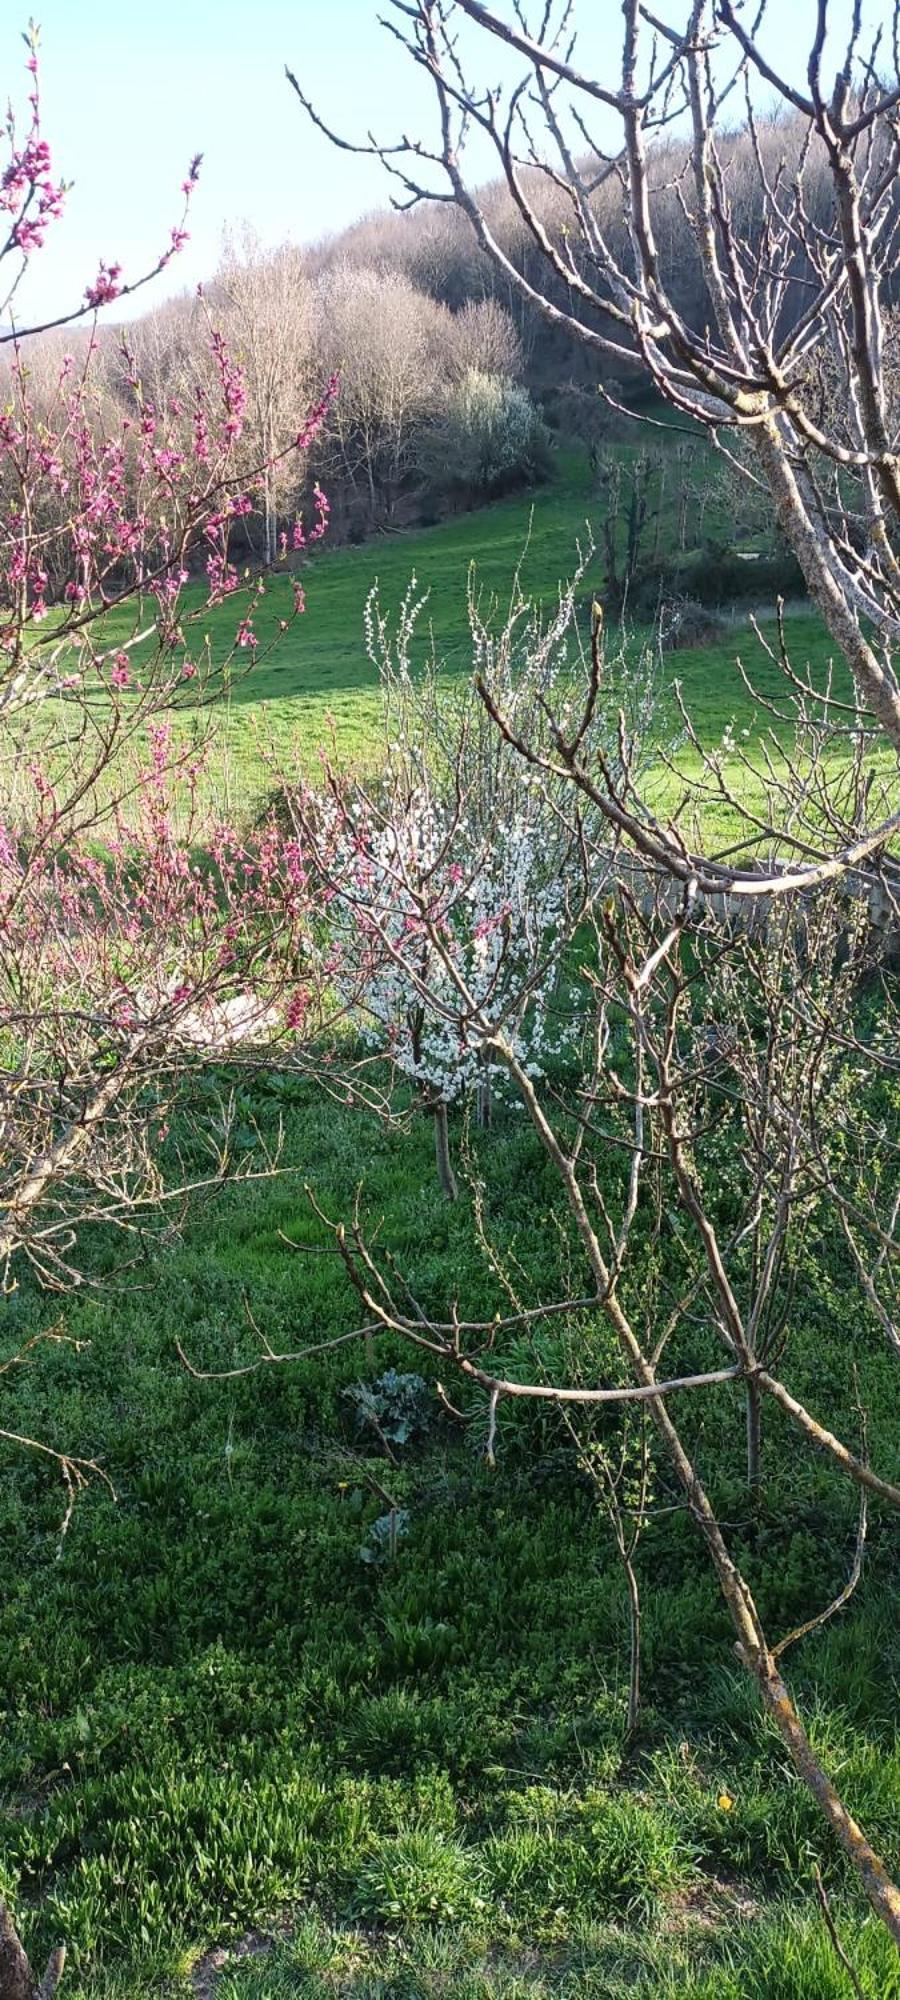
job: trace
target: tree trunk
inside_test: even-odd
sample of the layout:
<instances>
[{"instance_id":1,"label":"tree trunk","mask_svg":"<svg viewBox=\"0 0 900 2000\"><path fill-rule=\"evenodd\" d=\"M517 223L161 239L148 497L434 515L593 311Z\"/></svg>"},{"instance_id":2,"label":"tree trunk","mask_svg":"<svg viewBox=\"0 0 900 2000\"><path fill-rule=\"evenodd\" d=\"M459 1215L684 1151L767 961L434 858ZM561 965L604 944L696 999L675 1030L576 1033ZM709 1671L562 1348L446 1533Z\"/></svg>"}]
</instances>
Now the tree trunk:
<instances>
[{"instance_id":1,"label":"tree trunk","mask_svg":"<svg viewBox=\"0 0 900 2000\"><path fill-rule=\"evenodd\" d=\"M637 1732L640 1714L641 1632L641 1607L639 1585L632 1560L628 1556L623 1556L628 1589L630 1621L630 1663L627 1720L627 1735L630 1740Z\"/></svg>"},{"instance_id":2,"label":"tree trunk","mask_svg":"<svg viewBox=\"0 0 900 2000\"><path fill-rule=\"evenodd\" d=\"M744 1660L758 1680L765 1708L774 1721L799 1776L816 1800L860 1878L870 1904L884 1923L896 1943L900 1947L900 1892L852 1816L847 1811L815 1755L774 1660L767 1650L755 1661Z\"/></svg>"},{"instance_id":3,"label":"tree trunk","mask_svg":"<svg viewBox=\"0 0 900 2000\"><path fill-rule=\"evenodd\" d=\"M274 565L277 555L277 524L270 469L267 464L264 475L264 528L265 562L268 567Z\"/></svg>"},{"instance_id":4,"label":"tree trunk","mask_svg":"<svg viewBox=\"0 0 900 2000\"><path fill-rule=\"evenodd\" d=\"M6 1904L0 1898L0 2000L52 2000L62 1976L66 1958L65 1946L58 1946L51 1955L43 1979L39 1982L33 1971Z\"/></svg>"},{"instance_id":5,"label":"tree trunk","mask_svg":"<svg viewBox=\"0 0 900 2000\"><path fill-rule=\"evenodd\" d=\"M448 1200L455 1201L458 1196L458 1188L450 1154L447 1104L440 1100L433 1107L436 1164L442 1192Z\"/></svg>"},{"instance_id":6,"label":"tree trunk","mask_svg":"<svg viewBox=\"0 0 900 2000\"><path fill-rule=\"evenodd\" d=\"M480 1129L491 1129L493 1108L490 1080L486 1059L483 1054L480 1061L480 1071L476 1088L476 1123Z\"/></svg>"},{"instance_id":7,"label":"tree trunk","mask_svg":"<svg viewBox=\"0 0 900 2000\"><path fill-rule=\"evenodd\" d=\"M761 1492L761 1394L758 1382L754 1377L747 1380L745 1391L746 1409L747 1484L754 1501L758 1500Z\"/></svg>"}]
</instances>

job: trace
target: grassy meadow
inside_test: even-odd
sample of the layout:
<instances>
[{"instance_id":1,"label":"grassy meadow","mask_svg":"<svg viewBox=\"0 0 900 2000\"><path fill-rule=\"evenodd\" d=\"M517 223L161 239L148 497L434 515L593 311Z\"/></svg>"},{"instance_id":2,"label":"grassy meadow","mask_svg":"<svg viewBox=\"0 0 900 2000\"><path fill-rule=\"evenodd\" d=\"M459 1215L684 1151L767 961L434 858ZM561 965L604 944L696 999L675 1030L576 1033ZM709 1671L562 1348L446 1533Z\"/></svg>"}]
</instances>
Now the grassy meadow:
<instances>
[{"instance_id":1,"label":"grassy meadow","mask_svg":"<svg viewBox=\"0 0 900 2000\"><path fill-rule=\"evenodd\" d=\"M69 1941L66 2000L704 2000L853 2000L814 1895L816 1869L868 2000L900 2000L898 1964L735 1663L729 1626L695 1533L662 1471L637 1559L644 1606L644 1710L637 1738L627 1737L627 1595L605 1517L562 1424L540 1408L502 1406L495 1467L485 1461L485 1403L460 1389L455 1416L440 1401L421 1358L390 1338L219 1380L197 1380L179 1361L177 1342L201 1371L241 1370L259 1355L250 1316L279 1353L354 1327L359 1307L302 1190L336 1218L360 1195L364 1224L390 1248L425 1308L488 1317L507 1303L473 1228L470 1195L449 1207L439 1196L426 1120L398 1130L281 1077L240 1085L249 1152L254 1121L285 1140L279 1177L239 1183L123 1271L105 1236L90 1246L91 1283L63 1302L41 1295L27 1278L4 1300L4 1352L55 1324L80 1345L45 1345L3 1379L3 1426L100 1462L115 1491L93 1480L60 1540L64 1493L37 1453L0 1454L0 1875L37 1963L60 1935ZM465 569L502 602L525 544L524 586L550 603L593 502L578 463L545 492L367 547L319 553L305 572L309 608L277 653L233 690L223 724L228 754L214 769L244 811L268 783L261 744L298 744L311 762L332 717L341 750L365 757L378 709L362 642L362 605L373 575L396 604L413 570L427 589L435 646L451 672L466 669ZM740 1478L743 1407L727 1386L678 1410L735 1550L776 1634L813 1615L844 1582L857 1534L854 1496L774 1413L767 1417L764 1504L752 1510ZM816 1745L887 1864L900 1868L900 1753L896 1741L898 1576L891 1524L874 1504L863 1580L848 1611L791 1653L791 1682ZM840 1243L811 1232L791 1312L789 1381L852 1436L857 1397L867 1406L872 1462L896 1465L900 1422L890 1354L863 1309ZM531 1300L558 1295L576 1260L552 1175L520 1115L506 1110L490 1132L452 1131L484 1193L491 1232ZM740 613L723 643L675 659L703 740L758 723L733 663L737 651L770 692L777 676ZM407 1435L389 1448L359 1414L389 1369L415 1375ZM823 672L830 651L817 621L800 612L789 621L796 662ZM494 1357L512 1370L564 1360L563 1331ZM608 1369L607 1333L598 1324L581 1365ZM229 606L210 623L214 646L234 627Z\"/></svg>"},{"instance_id":2,"label":"grassy meadow","mask_svg":"<svg viewBox=\"0 0 900 2000\"><path fill-rule=\"evenodd\" d=\"M346 1212L364 1175L363 1214L435 1311L454 1293L473 1314L503 1308L503 1295L474 1242L468 1203L440 1200L426 1121L400 1133L284 1087L272 1104L286 1120L286 1176L235 1188L145 1264L65 1304L65 1330L87 1346L48 1348L5 1384L4 1423L101 1461L117 1493L93 1484L60 1545L61 1489L36 1457L4 1455L0 1476L3 1821L1 1875L34 1945L70 1940L70 2000L147 2000L215 1991L229 2000L440 2000L601 2000L757 2000L844 2000L847 1988L813 1901L812 1866L821 1866L845 1940L879 2000L900 1994L891 1945L848 1887L838 1855L733 1659L729 1628L693 1528L661 1474L638 1561L644 1600L644 1713L637 1740L626 1740L627 1611L608 1526L562 1428L545 1412L503 1408L496 1468L485 1464L486 1406L462 1394L462 1421L421 1387L409 1440L387 1456L347 1391L421 1364L392 1339L218 1382L193 1379L175 1349L207 1371L241 1367L258 1354L246 1307L279 1352L354 1326L358 1308L301 1192L306 1177L328 1213ZM679 1412L765 1614L780 1631L811 1615L842 1583L855 1537L854 1498L775 1416L766 1429L766 1503L753 1513L740 1480L742 1408L726 1389ZM897 1576L889 1522L874 1508L866 1573L851 1610L792 1656L792 1686L851 1807L896 1866L900 1764L895 1737ZM900 1439L891 1357L862 1316L835 1245L827 1262L810 1246L791 1332L791 1382L852 1429L856 1355L875 1462L891 1465ZM512 1111L476 1147L494 1234L533 1297L551 1295L571 1258L552 1177ZM5 1305L11 1337L48 1325L53 1305L24 1286ZM260 1934L277 1944L229 1963L214 1986L203 1955ZM601 1328L584 1366L610 1366ZM383 1534L389 1504L402 1522L392 1553ZM503 1364L534 1367L534 1355L510 1347ZM319 1247L299 1255L283 1237Z\"/></svg>"},{"instance_id":3,"label":"grassy meadow","mask_svg":"<svg viewBox=\"0 0 900 2000\"><path fill-rule=\"evenodd\" d=\"M363 606L375 581L383 607L394 619L413 578L427 601L417 628L414 659L433 653L450 677L471 670L471 648L467 612L468 576L483 608L502 621L518 568L523 591L546 612L555 608L560 584L575 570L579 550L598 544L581 590L580 636L587 645L592 597L602 592L604 561L599 547L603 500L592 483L586 453L573 449L557 454L553 481L533 494L496 502L436 525L387 535L357 547L321 548L308 557L301 571L308 610L281 634L279 624L290 616L291 582L284 575L271 581L253 616L261 654L252 670L241 653L235 657L230 689L217 709L207 780L210 806L242 816L255 811L272 786L271 768L296 763L315 776L324 745L342 761L367 764L376 752L380 712L376 673L366 655ZM701 742L712 748L730 723L756 737L772 726L772 717L754 705L736 664L739 657L763 700L783 698L783 677L752 629L749 606L726 613L721 638L701 648L685 648L655 662L660 731L674 738L681 728L670 686L676 675ZM815 614L791 605L788 620L792 662L822 686L833 667L833 646ZM187 630L191 647L208 638L212 662L221 663L230 654L245 598L227 600ZM654 640L653 631L628 617L610 626L607 654L625 671ZM774 606L754 605L768 643L775 644ZM106 621L105 644L127 640L130 620ZM672 549L673 523L664 520L659 547ZM203 604L200 586L187 587L186 608ZM728 530L711 512L708 532ZM841 665L833 677L836 690L846 690ZM190 706L182 710L185 729L191 726ZM623 460L638 447L620 446Z\"/></svg>"}]
</instances>

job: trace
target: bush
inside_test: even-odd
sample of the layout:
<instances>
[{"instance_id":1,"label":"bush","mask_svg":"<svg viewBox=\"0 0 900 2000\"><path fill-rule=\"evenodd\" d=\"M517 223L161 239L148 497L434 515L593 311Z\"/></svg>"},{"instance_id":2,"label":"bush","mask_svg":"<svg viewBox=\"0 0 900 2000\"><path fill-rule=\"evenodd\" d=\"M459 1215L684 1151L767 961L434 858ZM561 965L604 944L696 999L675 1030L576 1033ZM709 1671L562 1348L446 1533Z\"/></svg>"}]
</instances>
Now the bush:
<instances>
[{"instance_id":1,"label":"bush","mask_svg":"<svg viewBox=\"0 0 900 2000\"><path fill-rule=\"evenodd\" d=\"M549 435L526 389L506 377L470 368L448 391L444 409L422 445L422 467L431 488L473 500L487 499L548 478L550 468Z\"/></svg>"},{"instance_id":2,"label":"bush","mask_svg":"<svg viewBox=\"0 0 900 2000\"><path fill-rule=\"evenodd\" d=\"M806 584L798 564L790 552L751 556L729 547L714 546L674 559L663 558L641 566L629 584L628 607L632 616L655 619L661 605L677 598L691 600L701 608L723 608L736 602L772 604L779 597L790 598L806 595Z\"/></svg>"},{"instance_id":3,"label":"bush","mask_svg":"<svg viewBox=\"0 0 900 2000\"><path fill-rule=\"evenodd\" d=\"M719 614L691 598L677 600L666 608L661 621L660 639L666 652L704 646L719 640L727 629L726 622Z\"/></svg>"}]
</instances>

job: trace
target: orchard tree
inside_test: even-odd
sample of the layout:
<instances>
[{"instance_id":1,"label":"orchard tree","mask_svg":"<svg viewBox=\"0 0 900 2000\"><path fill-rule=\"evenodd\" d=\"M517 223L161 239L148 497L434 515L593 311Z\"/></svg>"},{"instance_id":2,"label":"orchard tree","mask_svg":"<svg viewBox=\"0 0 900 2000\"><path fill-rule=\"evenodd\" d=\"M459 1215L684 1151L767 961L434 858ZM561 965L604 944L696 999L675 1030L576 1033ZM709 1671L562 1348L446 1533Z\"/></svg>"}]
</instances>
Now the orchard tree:
<instances>
[{"instance_id":1,"label":"orchard tree","mask_svg":"<svg viewBox=\"0 0 900 2000\"><path fill-rule=\"evenodd\" d=\"M440 202L462 211L504 287L595 358L600 393L611 372L642 370L695 436L698 429L765 498L849 674L850 694L793 662L783 621L768 651L783 674L782 697L754 697L765 728L760 755L729 733L713 751L681 710L688 761L662 748L649 775L623 722L619 765L587 751L585 731L611 687L596 645L581 718L522 732L485 675L478 684L488 712L532 783L571 786L569 826L589 807L613 848L612 889L585 909L595 943L581 958L593 1032L578 1085L562 1093L531 1077L513 1044L482 1015L486 1052L505 1065L558 1183L580 1250L587 1297L555 1300L577 1331L571 1377L495 1367L492 1332L455 1300L442 1323L417 1311L415 1280L403 1285L352 1229L335 1235L372 1322L396 1328L488 1395L492 1420L504 1399L534 1398L563 1407L643 1404L656 1435L658 1459L696 1525L732 1621L738 1658L877 1914L900 1943L900 1893L813 1747L784 1677L783 1656L847 1603L863 1569L868 1505L900 1506L897 1484L869 1462L864 1409L815 1411L816 1385L796 1382L792 1333L804 1247L844 1238L863 1301L860 1370L869 1330L895 1350L897 1247L895 1096L896 991L880 920L896 936L900 900L895 849L900 732L897 435L886 354L896 246L900 10L866 30L862 4L847 12L810 0L806 66L796 77L779 67L773 7L689 0L660 14L636 0L622 0L620 66L593 65L585 51L595 19L574 0L534 7L469 0L394 0L390 22L434 94L434 132L367 149L383 159L401 204ZM765 1482L763 1406L775 1408L858 1494L857 1529L843 1588L780 1639L771 1636L704 1479L690 1413L696 1397L742 1398L750 1492ZM466 139L474 133L492 150L530 254L513 254L497 225L497 193L480 194L466 170ZM597 1314L614 1335L620 1366L590 1380ZM529 1329L547 1320L547 1302L535 1301Z\"/></svg>"},{"instance_id":2,"label":"orchard tree","mask_svg":"<svg viewBox=\"0 0 900 2000\"><path fill-rule=\"evenodd\" d=\"M458 1193L450 1155L448 1110L474 1099L479 1124L490 1124L492 1093L506 1088L506 1071L490 1052L485 1025L507 1038L530 1076L537 1078L579 1044L583 1024L570 1014L565 953L604 866L595 830L589 839L580 811L566 813L553 786L523 784L518 754L493 726L470 680L450 686L427 657L416 672L416 627L425 606L412 585L393 633L373 591L366 613L367 653L379 675L383 710L382 749L376 784L369 788L329 768L327 798L303 788L288 796L299 839L328 890L330 946L348 1002L356 994L369 1039L414 1086L435 1124L436 1158L442 1189L451 1200ZM472 588L468 604L472 652L478 671L489 674L517 728L537 736L550 703L566 709L577 667L569 642L574 605L589 556L545 623L517 584L513 604L497 631ZM635 709L647 683L635 674L630 698Z\"/></svg>"},{"instance_id":3,"label":"orchard tree","mask_svg":"<svg viewBox=\"0 0 900 2000\"><path fill-rule=\"evenodd\" d=\"M484 1321L454 1297L443 1314L420 1307L421 1283L370 1246L357 1223L333 1220L334 1243L365 1309L360 1337L381 1327L403 1336L488 1401L488 1453L493 1459L500 1406L527 1398L567 1416L623 1410L621 1451L607 1440L601 1475L638 1634L636 1551L641 1521L618 1501L614 1466L633 1458L627 1413L638 1404L655 1432L654 1473L697 1525L732 1623L737 1657L877 1914L900 1939L899 1891L815 1749L786 1682L782 1658L846 1606L862 1575L870 1503L900 1509L900 1491L888 1468L870 1462L863 1384L874 1341L897 1353L896 984L885 964L900 913L896 859L888 852L849 871L828 856L852 853L854 830L874 799L868 735L859 728L850 754L827 703L798 692L793 734L769 739L762 780L752 749L730 733L710 751L685 723L690 761L643 736L648 717L607 706L602 683L623 678L603 655L598 613L580 702L572 670L554 687L534 628L523 635L535 674L501 671L481 646L476 688L498 739L488 757L513 756L506 814L525 811L554 857L577 857L574 892L554 906L551 934L529 953L528 917L520 906L495 978L480 985L446 885L456 855L480 854L481 905L493 909L494 840L503 854L502 808L481 851L466 822L480 828L476 792L459 785L445 850L430 828L417 849L408 828L419 790L392 783L357 812L332 782L339 837L317 853L343 929L347 909L372 955L360 981L364 1007L392 995L396 1040L408 1053L416 1021L423 1068L432 1052L423 1031L433 1022L439 1088L479 1062L502 1074L558 1181L572 1292L529 1300L527 1260L518 1259L515 1311ZM766 1426L788 1424L856 1498L845 1582L787 1633L771 1635L702 1469L704 1424L692 1414L700 1398L722 1400L715 1424L739 1454L729 1399L740 1398L749 1508L767 1504ZM843 1237L857 1275L851 1401L804 1370L795 1334L804 1268L832 1258ZM678 783L682 804L666 838L698 844L711 810L730 815L735 849L763 850L752 896L749 873L679 880L634 849L629 828ZM534 1056L526 1033L532 1004L551 1006L566 967L565 1034ZM475 1223L493 1271L504 1273L504 1255L476 1201ZM524 1337L506 1368L497 1353L499 1339ZM574 605L568 594L551 638L556 649ZM836 1495L832 1535L846 1534L846 1503ZM630 1720L634 1720L639 1656L633 1635Z\"/></svg>"},{"instance_id":4,"label":"orchard tree","mask_svg":"<svg viewBox=\"0 0 900 2000\"><path fill-rule=\"evenodd\" d=\"M184 445L184 402L151 400L123 337L120 350L132 400L111 427L104 383L95 389L96 319L100 306L137 288L109 263L78 306L54 323L90 322L78 362L64 354L37 408L32 391L31 336L10 333L9 397L0 425L0 706L4 729L0 782L0 863L3 1074L3 1262L28 1245L35 1210L48 1198L64 1219L68 1187L86 1165L90 1133L142 1100L142 1064L158 1069L167 1038L180 1063L269 1029L280 964L297 963L298 940L274 950L282 920L290 930L306 897L306 874L294 843L282 853L265 827L250 851L232 829L201 822L199 803L204 747L196 726L221 685L252 666L260 651L253 619L268 582L262 573L242 588L230 551L231 530L252 508L262 467L238 483L235 468L247 404L244 380L217 328L209 326L199 379L189 400L190 445ZM21 144L10 120L3 200L12 218L4 254L13 267L6 308L63 200L40 129L36 34L29 35L30 127ZM320 427L336 386L330 383L314 409L295 422L277 457L305 453ZM223 653L215 657L204 629L215 607L228 616ZM285 628L304 611L303 591L296 582ZM320 495L311 535L324 533L328 504ZM200 564L205 586L187 593L192 567ZM192 857L204 833L209 867ZM189 200L197 163L184 186Z\"/></svg>"},{"instance_id":5,"label":"orchard tree","mask_svg":"<svg viewBox=\"0 0 900 2000\"><path fill-rule=\"evenodd\" d=\"M336 387L327 384L314 410L296 414L273 450L250 466L241 456L247 385L218 328L205 322L198 377L171 394L150 393L125 334L118 337L125 401L112 407L99 351L98 314L162 270L186 239L182 218L151 273L127 280L117 262L102 262L80 301L36 329L14 324L20 282L66 199L41 128L36 29L27 35L29 90L24 132L10 111L0 198L7 225L0 261L7 277L0 338L10 358L0 428L0 1244L5 1291L28 1263L43 1285L59 1290L85 1281L81 1232L97 1221L140 1237L153 1220L175 1220L189 1197L252 1164L233 1147L227 1067L253 1060L299 1060L318 1017L311 946L315 904L297 841L268 822L248 841L202 812L203 742L196 729L220 684L251 668L260 651L253 620L268 577L241 586L230 539L285 456L303 463ZM0 2000L50 2000L63 1969L62 1947L38 1981L5 1905L0 1901ZM4 1428L1 1439L55 1459L73 1495L99 1469ZM192 1127L189 1080L204 1068L219 1088L220 1117ZM73 328L71 353L57 350L37 381L37 339ZM214 608L229 627L221 657L215 658L204 635ZM320 497L312 533L324 532L328 504ZM284 628L304 610L298 583ZM198 173L193 161L183 188L187 205ZM0 1374L28 1356L6 1352Z\"/></svg>"}]
</instances>

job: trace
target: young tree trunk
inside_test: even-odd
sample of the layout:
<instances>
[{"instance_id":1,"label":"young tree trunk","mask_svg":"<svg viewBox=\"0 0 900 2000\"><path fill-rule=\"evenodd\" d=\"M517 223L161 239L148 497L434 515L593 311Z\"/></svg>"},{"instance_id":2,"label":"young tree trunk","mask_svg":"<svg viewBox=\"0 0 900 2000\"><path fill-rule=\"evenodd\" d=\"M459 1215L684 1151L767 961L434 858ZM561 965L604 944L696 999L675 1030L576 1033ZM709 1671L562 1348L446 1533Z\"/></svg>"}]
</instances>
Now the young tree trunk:
<instances>
[{"instance_id":1,"label":"young tree trunk","mask_svg":"<svg viewBox=\"0 0 900 2000\"><path fill-rule=\"evenodd\" d=\"M277 520L272 489L271 471L267 464L264 475L264 533L265 561L267 566L272 566L275 562L277 554Z\"/></svg>"},{"instance_id":2,"label":"young tree trunk","mask_svg":"<svg viewBox=\"0 0 900 2000\"><path fill-rule=\"evenodd\" d=\"M870 1903L889 1931L896 1944L900 1947L900 1892L854 1819L847 1811L830 1780L817 1759L773 1657L766 1651L755 1661L744 1661L757 1678L765 1708L774 1721L800 1778L813 1795L857 1873Z\"/></svg>"},{"instance_id":3,"label":"young tree trunk","mask_svg":"<svg viewBox=\"0 0 900 2000\"><path fill-rule=\"evenodd\" d=\"M663 1397L654 1395L656 1372L621 1303L591 1222L574 1160L565 1153L538 1100L534 1084L499 1038L494 1046L515 1081L545 1150L560 1174L570 1208L600 1292L605 1295L605 1311L637 1383L648 1390L647 1410L666 1450L691 1515L704 1542L735 1630L737 1655L758 1684L766 1708L777 1727L799 1777L813 1795L859 1879L874 1911L900 1946L900 1891L840 1798L814 1752L767 1643L750 1587L731 1555L717 1517Z\"/></svg>"},{"instance_id":4,"label":"young tree trunk","mask_svg":"<svg viewBox=\"0 0 900 2000\"><path fill-rule=\"evenodd\" d=\"M493 1105L490 1081L486 1060L482 1054L481 1067L476 1090L476 1123L480 1129L490 1129L492 1122Z\"/></svg>"},{"instance_id":5,"label":"young tree trunk","mask_svg":"<svg viewBox=\"0 0 900 2000\"><path fill-rule=\"evenodd\" d=\"M653 556L654 563L658 561L660 556L662 527L664 512L666 481L666 465L664 459L660 465L658 497L655 518Z\"/></svg>"},{"instance_id":6,"label":"young tree trunk","mask_svg":"<svg viewBox=\"0 0 900 2000\"><path fill-rule=\"evenodd\" d=\"M639 1586L633 1562L630 1557L623 1556L629 1599L630 1633L630 1655L629 1688L627 1716L627 1735L630 1740L636 1734L640 1716L641 1686L641 1606Z\"/></svg>"},{"instance_id":7,"label":"young tree trunk","mask_svg":"<svg viewBox=\"0 0 900 2000\"><path fill-rule=\"evenodd\" d=\"M439 1100L433 1107L436 1164L442 1192L448 1200L455 1201L458 1197L458 1187L450 1156L449 1134L447 1104Z\"/></svg>"},{"instance_id":8,"label":"young tree trunk","mask_svg":"<svg viewBox=\"0 0 900 2000\"><path fill-rule=\"evenodd\" d=\"M761 1394L758 1382L754 1377L747 1380L745 1393L746 1421L747 1485L755 1502L759 1499L761 1492Z\"/></svg>"}]
</instances>

